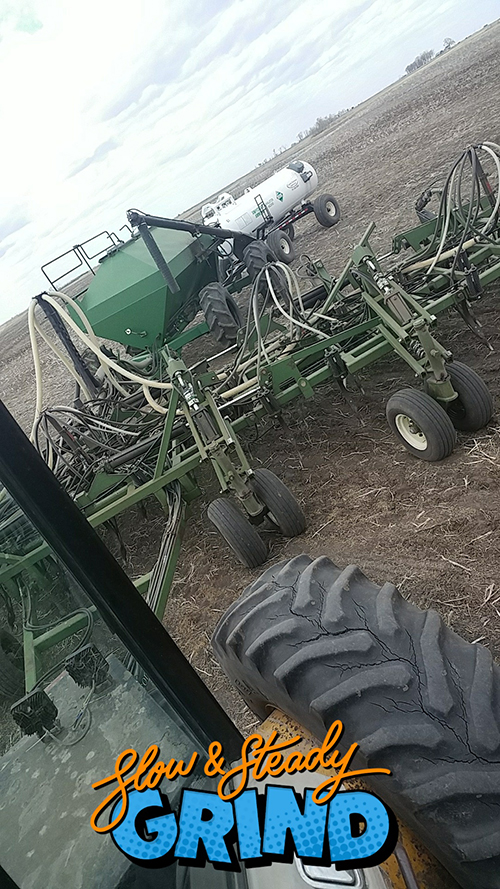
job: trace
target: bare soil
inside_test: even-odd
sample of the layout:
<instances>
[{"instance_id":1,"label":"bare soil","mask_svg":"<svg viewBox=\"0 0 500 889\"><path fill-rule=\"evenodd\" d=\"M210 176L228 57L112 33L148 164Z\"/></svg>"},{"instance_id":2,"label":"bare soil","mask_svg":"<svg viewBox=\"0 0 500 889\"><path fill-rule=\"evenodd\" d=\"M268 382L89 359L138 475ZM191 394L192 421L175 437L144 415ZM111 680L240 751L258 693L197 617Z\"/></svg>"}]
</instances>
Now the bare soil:
<instances>
[{"instance_id":1,"label":"bare soil","mask_svg":"<svg viewBox=\"0 0 500 889\"><path fill-rule=\"evenodd\" d=\"M381 362L361 377L365 393L352 392L356 412L341 397L335 386L324 386L313 400L293 403L280 424L270 421L244 440L254 465L272 468L292 489L307 512L308 532L290 542L276 536L270 540L270 560L277 561L305 551L312 556L327 555L340 566L355 562L376 582L392 581L417 605L436 608L450 625L470 641L482 641L497 659L500 655L500 486L500 421L472 436L460 436L455 453L443 463L427 464L412 457L397 444L385 422L384 406L390 393L411 382L411 375L396 357ZM414 202L425 186L445 172L469 142L500 141L499 75L500 23L496 23L476 34L413 75L403 79L349 113L327 132L289 152L310 161L318 171L321 191L334 193L342 208L342 223L330 230L322 229L311 215L296 226L296 251L321 258L332 273L338 272L371 220L378 225L371 241L378 253L388 253L393 234L415 225ZM238 566L206 516L206 505L217 493L216 484L206 469L200 473L205 502L195 501L164 623L188 658L240 726L247 729L253 719L224 678L210 651L210 635L225 609L258 574ZM437 336L456 356L482 374L500 405L500 286L490 287L476 310L494 349L491 353L454 314L440 319ZM29 428L34 402L34 383L25 316L19 316L0 330L0 385L2 397L25 430ZM149 522L125 519L132 575L151 567L165 519L153 504L148 506ZM51 403L67 398L67 383L57 363L43 353ZM233 185L236 192L268 175L269 168L260 168Z\"/></svg>"}]
</instances>

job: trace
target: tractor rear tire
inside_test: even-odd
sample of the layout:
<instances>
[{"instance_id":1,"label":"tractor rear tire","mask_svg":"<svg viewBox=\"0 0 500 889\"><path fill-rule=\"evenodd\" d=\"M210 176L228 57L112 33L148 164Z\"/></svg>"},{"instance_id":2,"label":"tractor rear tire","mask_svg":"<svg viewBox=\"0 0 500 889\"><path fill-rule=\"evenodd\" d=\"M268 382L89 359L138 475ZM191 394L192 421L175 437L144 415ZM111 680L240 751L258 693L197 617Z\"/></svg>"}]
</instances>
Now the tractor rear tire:
<instances>
[{"instance_id":1,"label":"tractor rear tire","mask_svg":"<svg viewBox=\"0 0 500 889\"><path fill-rule=\"evenodd\" d=\"M467 365L457 361L448 364L447 368L453 387L458 394L458 398L448 404L447 412L455 428L461 431L468 431L473 432L482 429L491 419L493 412L493 401L490 391L481 377Z\"/></svg>"},{"instance_id":2,"label":"tractor rear tire","mask_svg":"<svg viewBox=\"0 0 500 889\"><path fill-rule=\"evenodd\" d=\"M231 501L225 498L218 498L210 503L207 510L208 517L228 544L242 564L249 568L257 567L266 561L268 553L266 544L256 529Z\"/></svg>"},{"instance_id":3,"label":"tractor rear tire","mask_svg":"<svg viewBox=\"0 0 500 889\"><path fill-rule=\"evenodd\" d=\"M409 388L397 392L389 399L386 409L386 415L389 425L396 436L409 452L420 459L432 462L442 460L451 454L456 443L456 431L446 410L427 393Z\"/></svg>"},{"instance_id":4,"label":"tractor rear tire","mask_svg":"<svg viewBox=\"0 0 500 889\"><path fill-rule=\"evenodd\" d=\"M286 485L270 470L260 468L255 470L251 485L257 496L267 508L270 520L274 522L285 537L293 538L303 533L307 526L305 517L296 499Z\"/></svg>"},{"instance_id":5,"label":"tractor rear tire","mask_svg":"<svg viewBox=\"0 0 500 889\"><path fill-rule=\"evenodd\" d=\"M211 333L224 348L230 347L236 343L238 331L243 325L243 320L238 307L234 299L227 289L221 283L215 282L206 286L200 291L199 298L200 305Z\"/></svg>"},{"instance_id":6,"label":"tractor rear tire","mask_svg":"<svg viewBox=\"0 0 500 889\"><path fill-rule=\"evenodd\" d=\"M13 634L6 630L0 628L0 695L9 700L18 700L25 692L22 645Z\"/></svg>"},{"instance_id":7,"label":"tractor rear tire","mask_svg":"<svg viewBox=\"0 0 500 889\"><path fill-rule=\"evenodd\" d=\"M486 647L468 643L448 628L434 610L424 611L406 601L391 583L377 587L355 565L341 570L325 557L314 559L301 555L267 569L228 610L216 628L212 641L218 660L251 709L262 719L276 706L322 739L335 719L344 722L344 734L339 745L343 752L353 743L359 743L358 766L391 769L391 775L370 776L370 787L406 822L465 889L500 889L500 670Z\"/></svg>"},{"instance_id":8,"label":"tractor rear tire","mask_svg":"<svg viewBox=\"0 0 500 889\"><path fill-rule=\"evenodd\" d=\"M340 221L340 209L337 201L333 195L329 194L323 194L314 200L313 205L314 214L318 222L324 227L332 227Z\"/></svg>"},{"instance_id":9,"label":"tractor rear tire","mask_svg":"<svg viewBox=\"0 0 500 889\"><path fill-rule=\"evenodd\" d=\"M286 232L278 229L269 234L266 240L271 250L275 253L278 260L288 265L292 263L296 256L295 249L290 238Z\"/></svg>"}]
</instances>

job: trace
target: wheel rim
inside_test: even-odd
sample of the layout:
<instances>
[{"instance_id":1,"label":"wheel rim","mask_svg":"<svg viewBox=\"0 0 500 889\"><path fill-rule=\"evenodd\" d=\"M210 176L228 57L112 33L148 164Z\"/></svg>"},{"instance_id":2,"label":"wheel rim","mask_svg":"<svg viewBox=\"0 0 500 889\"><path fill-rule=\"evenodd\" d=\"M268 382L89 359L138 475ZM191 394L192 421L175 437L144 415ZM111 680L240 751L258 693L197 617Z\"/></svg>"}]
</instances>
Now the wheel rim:
<instances>
[{"instance_id":1,"label":"wheel rim","mask_svg":"<svg viewBox=\"0 0 500 889\"><path fill-rule=\"evenodd\" d=\"M404 414L398 414L395 418L396 429L404 440L415 449L422 451L426 450L428 445L427 439L425 435L412 418Z\"/></svg>"},{"instance_id":2,"label":"wheel rim","mask_svg":"<svg viewBox=\"0 0 500 889\"><path fill-rule=\"evenodd\" d=\"M334 217L336 216L336 209L335 204L331 201L327 201L325 205L326 212L327 212L329 216Z\"/></svg>"},{"instance_id":3,"label":"wheel rim","mask_svg":"<svg viewBox=\"0 0 500 889\"><path fill-rule=\"evenodd\" d=\"M285 238L281 238L279 243L280 249L283 254L288 255L290 254L290 246L288 242Z\"/></svg>"}]
</instances>

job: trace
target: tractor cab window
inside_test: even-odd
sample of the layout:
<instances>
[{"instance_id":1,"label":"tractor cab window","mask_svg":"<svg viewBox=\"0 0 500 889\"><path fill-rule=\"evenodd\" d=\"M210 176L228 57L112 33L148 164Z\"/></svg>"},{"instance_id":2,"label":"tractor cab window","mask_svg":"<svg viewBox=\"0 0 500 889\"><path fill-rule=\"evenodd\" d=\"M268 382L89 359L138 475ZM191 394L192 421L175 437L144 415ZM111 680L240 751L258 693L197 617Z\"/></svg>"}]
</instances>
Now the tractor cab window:
<instances>
[{"instance_id":1,"label":"tractor cab window","mask_svg":"<svg viewBox=\"0 0 500 889\"><path fill-rule=\"evenodd\" d=\"M93 789L93 784L114 774L117 757L128 749L142 757L151 745L158 745L162 762L173 760L188 763L194 751L199 751L199 759L189 776L161 783L172 811L176 809L185 788L204 789L208 782L203 773L206 750L175 708L160 692L115 632L110 628L83 589L68 572L4 487L0 487L0 802L1 867L19 888L81 889L168 889L181 886L187 889L237 889L244 884L242 875L215 870L212 865L186 868L175 862L158 868L145 867L125 855L109 833L97 833L91 826L91 817L117 782ZM117 812L110 806L96 820L97 826L107 825ZM143 822L143 842L137 840L137 848L147 846L148 834ZM128 608L126 588L123 597L123 609Z\"/></svg>"}]
</instances>

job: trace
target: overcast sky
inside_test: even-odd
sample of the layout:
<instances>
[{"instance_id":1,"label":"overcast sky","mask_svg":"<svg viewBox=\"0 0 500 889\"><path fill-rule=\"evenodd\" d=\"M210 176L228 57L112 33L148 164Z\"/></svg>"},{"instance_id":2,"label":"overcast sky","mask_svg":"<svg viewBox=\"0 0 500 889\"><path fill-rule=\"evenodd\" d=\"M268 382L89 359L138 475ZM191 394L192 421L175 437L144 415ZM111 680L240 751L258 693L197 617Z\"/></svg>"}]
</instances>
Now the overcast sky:
<instances>
[{"instance_id":1,"label":"overcast sky","mask_svg":"<svg viewBox=\"0 0 500 889\"><path fill-rule=\"evenodd\" d=\"M123 0L0 0L0 323L25 308L31 296L44 288L40 264L103 229L120 229L129 206L171 217L253 168L278 147L292 142L320 116L353 106L400 77L408 63L424 48L440 49L445 36L460 40L499 16L498 0L284 0Z\"/></svg>"}]
</instances>

